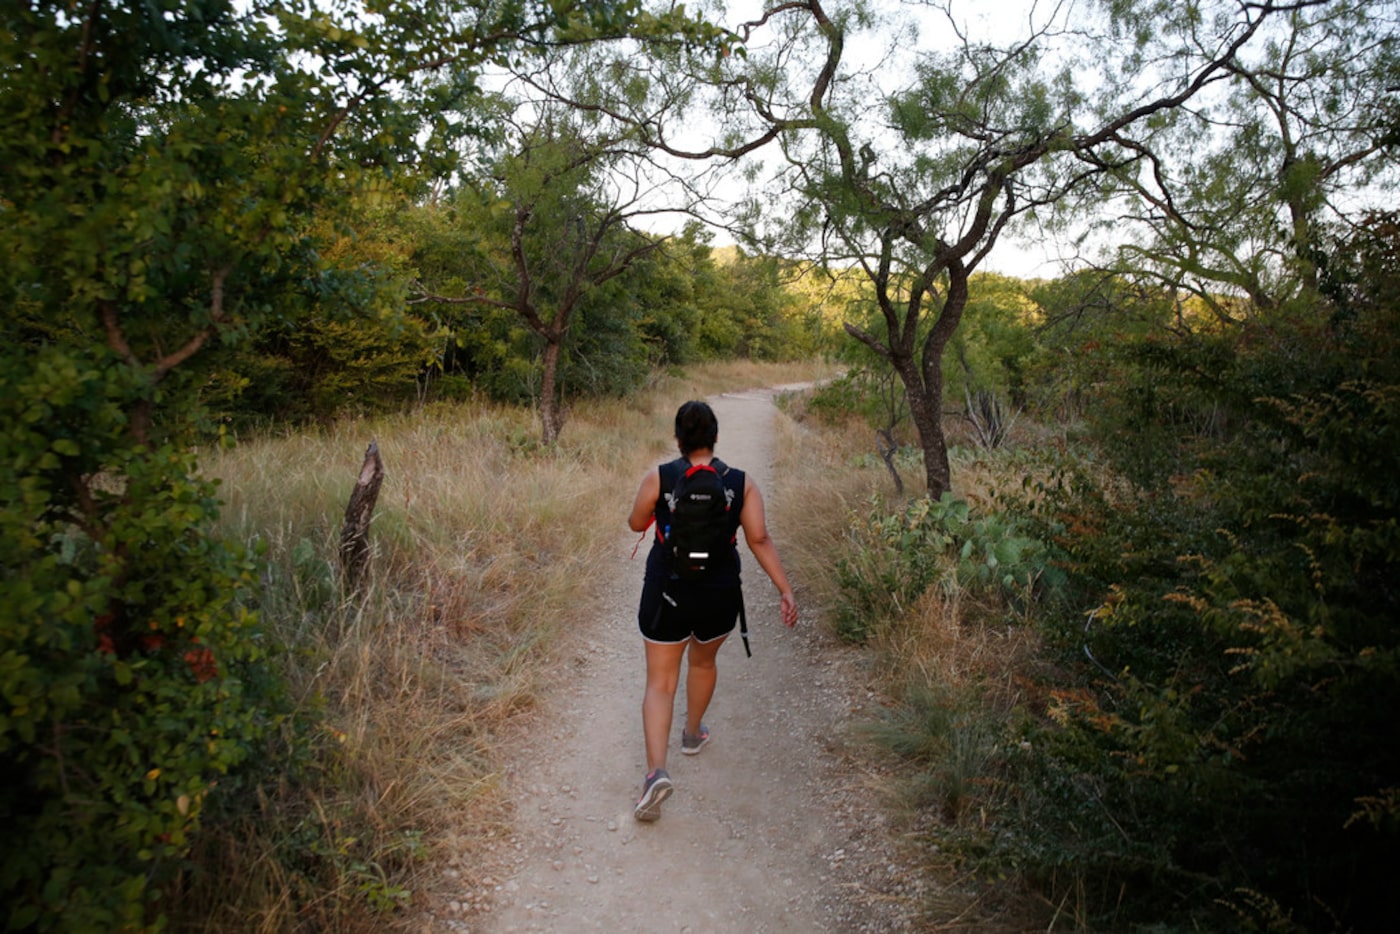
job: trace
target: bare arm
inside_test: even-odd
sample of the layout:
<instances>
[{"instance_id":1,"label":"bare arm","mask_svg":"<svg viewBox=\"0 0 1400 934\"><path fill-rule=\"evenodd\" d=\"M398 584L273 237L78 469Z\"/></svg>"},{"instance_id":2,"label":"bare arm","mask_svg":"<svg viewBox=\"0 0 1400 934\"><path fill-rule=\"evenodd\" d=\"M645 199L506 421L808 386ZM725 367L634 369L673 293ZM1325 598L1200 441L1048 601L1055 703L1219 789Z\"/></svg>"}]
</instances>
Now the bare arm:
<instances>
[{"instance_id":1,"label":"bare arm","mask_svg":"<svg viewBox=\"0 0 1400 934\"><path fill-rule=\"evenodd\" d=\"M660 494L660 485L659 472L653 468L643 477L628 519L629 528L634 532L643 533L650 525L654 517L655 507Z\"/></svg>"},{"instance_id":2,"label":"bare arm","mask_svg":"<svg viewBox=\"0 0 1400 934\"><path fill-rule=\"evenodd\" d=\"M740 519L750 551L778 590L781 598L781 617L784 625L791 627L796 624L798 616L794 595L785 573L775 544L769 534L766 525L766 517L761 493L753 480L746 477L744 503L741 510Z\"/></svg>"}]
</instances>

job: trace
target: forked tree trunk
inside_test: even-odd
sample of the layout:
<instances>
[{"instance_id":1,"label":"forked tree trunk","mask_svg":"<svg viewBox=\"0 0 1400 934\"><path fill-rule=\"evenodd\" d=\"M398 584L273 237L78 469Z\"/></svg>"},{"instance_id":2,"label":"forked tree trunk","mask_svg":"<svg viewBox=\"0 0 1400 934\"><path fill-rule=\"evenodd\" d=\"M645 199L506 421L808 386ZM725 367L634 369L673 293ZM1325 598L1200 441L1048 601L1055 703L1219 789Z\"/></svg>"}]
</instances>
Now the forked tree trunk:
<instances>
[{"instance_id":1,"label":"forked tree trunk","mask_svg":"<svg viewBox=\"0 0 1400 934\"><path fill-rule=\"evenodd\" d=\"M362 585L370 553L368 537L369 526L384 476L384 468L376 441L372 440L367 449L357 481L346 508L340 543L340 559L347 588L353 592L358 592Z\"/></svg>"},{"instance_id":2,"label":"forked tree trunk","mask_svg":"<svg viewBox=\"0 0 1400 934\"><path fill-rule=\"evenodd\" d=\"M925 270L923 281L914 284L906 308L901 312L891 298L888 242L880 270L872 275L886 327L886 340L882 341L850 323L845 326L847 331L887 360L904 387L910 415L924 456L928 495L937 500L952 488L947 446L942 424L943 382L943 357L967 305L969 271L955 255ZM939 269L947 271L948 288L941 307L921 345L917 344L918 321L923 303L937 297L934 285Z\"/></svg>"}]
</instances>

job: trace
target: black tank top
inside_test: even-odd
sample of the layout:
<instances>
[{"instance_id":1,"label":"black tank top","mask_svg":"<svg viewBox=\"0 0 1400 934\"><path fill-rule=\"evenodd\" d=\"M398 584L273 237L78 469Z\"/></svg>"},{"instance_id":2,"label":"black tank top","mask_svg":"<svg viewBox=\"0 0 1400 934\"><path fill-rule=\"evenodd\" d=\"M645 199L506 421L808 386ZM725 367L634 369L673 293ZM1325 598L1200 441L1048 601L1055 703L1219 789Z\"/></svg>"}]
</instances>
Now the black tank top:
<instances>
[{"instance_id":1,"label":"black tank top","mask_svg":"<svg viewBox=\"0 0 1400 934\"><path fill-rule=\"evenodd\" d=\"M645 579L669 579L672 575L669 554L661 543L671 522L671 507L669 497L677 481L692 464L684 458L678 458L660 466L660 492L655 508L656 534L647 559ZM744 499L745 475L743 471L728 466L718 459L712 459L711 463L718 469L724 486L731 499L730 503L731 537L737 536ZM739 585L741 568L737 545L731 545L732 559L706 578L706 583L716 587L733 587Z\"/></svg>"}]
</instances>

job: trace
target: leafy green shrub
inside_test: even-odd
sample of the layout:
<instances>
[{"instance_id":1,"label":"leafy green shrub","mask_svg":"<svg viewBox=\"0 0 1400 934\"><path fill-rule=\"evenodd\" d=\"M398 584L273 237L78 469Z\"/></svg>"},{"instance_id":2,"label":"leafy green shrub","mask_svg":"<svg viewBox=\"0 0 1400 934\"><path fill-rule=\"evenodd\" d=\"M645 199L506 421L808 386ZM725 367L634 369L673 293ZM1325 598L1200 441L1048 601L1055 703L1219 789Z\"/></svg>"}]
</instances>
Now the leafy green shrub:
<instances>
[{"instance_id":1,"label":"leafy green shrub","mask_svg":"<svg viewBox=\"0 0 1400 934\"><path fill-rule=\"evenodd\" d=\"M1030 288L1030 297L1037 307L1034 348L1016 361L1017 383L1011 385L1013 403L1043 420L1071 424L1082 418L1095 386L1116 370L1115 348L1131 345L1170 327L1178 309L1173 292L1150 283L1134 282L1122 276L1102 270L1086 269L1052 280L1037 282Z\"/></svg>"},{"instance_id":2,"label":"leafy green shrub","mask_svg":"<svg viewBox=\"0 0 1400 934\"><path fill-rule=\"evenodd\" d=\"M1400 788L1400 749L1393 741L1393 717L1400 695L1400 448L1389 441L1400 433L1400 292L1393 248L1386 263L1336 302L1275 311L1227 340L1200 337L1131 347L1099 400L1101 442L1118 468L1115 481L1095 483L1089 474L1045 494L1039 514L1062 548L1072 596L1096 611L1090 626L1071 613L1047 625L1075 676L1046 686L1045 722L1025 737L1032 751L1015 765L1021 805L1006 812L998 857L1061 895L1079 886L1092 924L1110 926L1161 921L1221 928L1285 917L1302 928L1372 929L1391 915L1389 876L1400 855L1395 788Z\"/></svg>"},{"instance_id":3,"label":"leafy green shrub","mask_svg":"<svg viewBox=\"0 0 1400 934\"><path fill-rule=\"evenodd\" d=\"M213 485L196 478L193 456L168 445L131 445L124 412L133 391L131 371L105 360L45 348L34 354L0 354L0 394L9 401L0 426L0 612L0 751L7 764L0 790L0 878L13 930L133 930L160 926L162 889L179 871L211 798L234 791L232 779L273 737L283 712L255 613L247 607L258 564L245 551L206 534L217 509Z\"/></svg>"},{"instance_id":4,"label":"leafy green shrub","mask_svg":"<svg viewBox=\"0 0 1400 934\"><path fill-rule=\"evenodd\" d=\"M838 421L856 413L874 428L882 428L903 418L904 406L895 402L902 399L902 389L897 389L897 378L891 372L856 366L849 369L842 375L824 382L813 390L808 403L809 411L829 421Z\"/></svg>"},{"instance_id":5,"label":"leafy green shrub","mask_svg":"<svg viewBox=\"0 0 1400 934\"><path fill-rule=\"evenodd\" d=\"M901 513L886 513L877 499L871 512L848 526L846 555L837 562L837 578L843 598L838 608L838 633L850 641L863 641L873 629L910 606L937 578L940 563L954 543L953 536L934 519L928 520L930 500L921 499L913 502Z\"/></svg>"},{"instance_id":6,"label":"leafy green shrub","mask_svg":"<svg viewBox=\"0 0 1400 934\"><path fill-rule=\"evenodd\" d=\"M940 580L974 590L997 590L1013 595L1031 587L1049 571L1053 579L1056 573L1047 563L1048 552L1043 544L1025 534L1013 518L998 513L974 517L968 503L946 492L938 501L925 497L909 502L900 512L888 513L877 498L869 515L852 523L847 532L847 554L837 562L837 578L844 596L838 609L838 631L846 640L863 641L871 631L911 606L924 592Z\"/></svg>"},{"instance_id":7,"label":"leafy green shrub","mask_svg":"<svg viewBox=\"0 0 1400 934\"><path fill-rule=\"evenodd\" d=\"M214 418L237 427L270 419L290 424L312 420L324 422L343 414L363 414L398 409L414 401L419 379L436 362L442 338L432 333L422 321L402 314L364 315L353 321L335 319L333 310L321 309L315 315L292 326L270 327L249 347L218 350L211 357L210 373L198 388L199 398Z\"/></svg>"},{"instance_id":8,"label":"leafy green shrub","mask_svg":"<svg viewBox=\"0 0 1400 934\"><path fill-rule=\"evenodd\" d=\"M976 273L969 282L970 297L964 318L949 344L949 362L944 375L944 397L953 401L983 395L1009 402L1010 410L1017 411L1025 407L1027 399L1025 375L1027 364L1036 358L1036 322L1031 313L1036 306L1027 293L1027 282L993 273Z\"/></svg>"}]
</instances>

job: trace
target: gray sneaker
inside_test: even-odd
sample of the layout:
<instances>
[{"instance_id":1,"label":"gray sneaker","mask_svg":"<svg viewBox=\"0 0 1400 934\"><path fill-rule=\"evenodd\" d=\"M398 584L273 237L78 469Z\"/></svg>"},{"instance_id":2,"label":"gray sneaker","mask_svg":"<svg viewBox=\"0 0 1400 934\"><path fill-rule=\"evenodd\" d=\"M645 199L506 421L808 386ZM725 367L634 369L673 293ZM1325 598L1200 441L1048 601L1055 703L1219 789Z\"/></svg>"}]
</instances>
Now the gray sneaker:
<instances>
[{"instance_id":1,"label":"gray sneaker","mask_svg":"<svg viewBox=\"0 0 1400 934\"><path fill-rule=\"evenodd\" d=\"M645 777L641 795L634 809L634 817L640 821L656 821L660 816L662 802L673 793L674 787L665 769L657 768Z\"/></svg>"},{"instance_id":2,"label":"gray sneaker","mask_svg":"<svg viewBox=\"0 0 1400 934\"><path fill-rule=\"evenodd\" d=\"M690 734L683 727L681 741L681 750L684 755L697 755L710 739L710 733L707 727L702 723L697 734Z\"/></svg>"}]
</instances>

